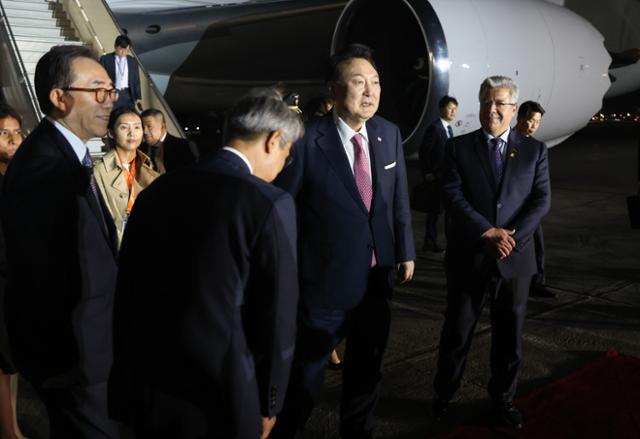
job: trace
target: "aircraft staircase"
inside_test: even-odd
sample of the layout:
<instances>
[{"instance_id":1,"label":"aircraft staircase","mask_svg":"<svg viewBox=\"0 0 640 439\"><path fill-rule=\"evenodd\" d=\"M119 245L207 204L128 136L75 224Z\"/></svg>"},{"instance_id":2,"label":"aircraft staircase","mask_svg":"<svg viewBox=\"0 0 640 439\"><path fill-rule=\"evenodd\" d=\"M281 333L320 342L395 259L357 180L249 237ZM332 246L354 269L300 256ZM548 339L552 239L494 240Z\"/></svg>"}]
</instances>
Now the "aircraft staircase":
<instances>
[{"instance_id":1,"label":"aircraft staircase","mask_svg":"<svg viewBox=\"0 0 640 439\"><path fill-rule=\"evenodd\" d=\"M24 119L24 127L27 132L34 128L42 116L35 97L34 82L35 68L38 60L54 45L67 44L85 45L93 50L98 57L113 50L113 42L121 30L104 0L0 0L0 71L0 98L20 112ZM162 110L166 116L169 131L176 135L184 137L182 130L164 99L153 83L145 70L141 67L141 82L144 108L153 107ZM89 145L92 155L100 155L104 148L102 139L93 139Z\"/></svg>"}]
</instances>

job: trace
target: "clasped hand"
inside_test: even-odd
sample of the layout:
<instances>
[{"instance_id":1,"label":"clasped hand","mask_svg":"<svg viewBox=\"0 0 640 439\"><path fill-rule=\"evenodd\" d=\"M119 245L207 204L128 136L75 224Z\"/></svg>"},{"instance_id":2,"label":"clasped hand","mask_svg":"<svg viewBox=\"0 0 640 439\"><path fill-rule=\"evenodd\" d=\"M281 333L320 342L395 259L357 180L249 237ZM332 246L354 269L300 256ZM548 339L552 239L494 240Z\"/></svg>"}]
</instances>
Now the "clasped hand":
<instances>
[{"instance_id":1,"label":"clasped hand","mask_svg":"<svg viewBox=\"0 0 640 439\"><path fill-rule=\"evenodd\" d=\"M492 227L483 234L482 237L485 249L489 255L497 259L503 259L509 256L515 247L516 243L512 236L516 233L515 229L511 230Z\"/></svg>"}]
</instances>

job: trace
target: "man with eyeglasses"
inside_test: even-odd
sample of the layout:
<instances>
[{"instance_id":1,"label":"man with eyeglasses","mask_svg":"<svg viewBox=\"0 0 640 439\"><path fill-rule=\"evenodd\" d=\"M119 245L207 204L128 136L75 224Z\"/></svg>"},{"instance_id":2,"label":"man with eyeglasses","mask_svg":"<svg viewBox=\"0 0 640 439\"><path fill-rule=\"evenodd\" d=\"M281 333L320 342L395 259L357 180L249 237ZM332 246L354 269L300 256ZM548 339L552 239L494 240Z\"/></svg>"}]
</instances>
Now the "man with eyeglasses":
<instances>
[{"instance_id":1,"label":"man with eyeglasses","mask_svg":"<svg viewBox=\"0 0 640 439\"><path fill-rule=\"evenodd\" d=\"M482 83L479 94L480 106L479 116L481 129L449 140L447 144L443 182L443 199L448 218L446 227L447 247L445 266L447 281L447 305L440 343L437 373L434 382L436 397L433 407L434 421L438 422L446 413L449 402L460 385L475 326L486 302L491 306L492 341L491 352L491 376L488 387L492 403L492 419L499 425L520 429L523 423L522 415L513 404L522 357L522 333L531 278L537 270L533 235L550 206L550 192L546 144L529 137L523 137L509 126L517 110L518 86L512 79L502 76L491 76Z\"/></svg>"},{"instance_id":2,"label":"man with eyeglasses","mask_svg":"<svg viewBox=\"0 0 640 439\"><path fill-rule=\"evenodd\" d=\"M5 233L9 274L5 303L9 338L17 370L31 382L46 407L50 423L50 436L56 438L118 438L117 425L107 416L107 380L112 360L112 314L116 275L116 231L93 178L91 158L86 144L91 138L105 136L112 107L117 95L110 78L88 48L74 46L55 46L38 61L35 74L35 91L41 110L46 116L25 140L13 159L5 177L2 198L2 220Z\"/></svg>"}]
</instances>

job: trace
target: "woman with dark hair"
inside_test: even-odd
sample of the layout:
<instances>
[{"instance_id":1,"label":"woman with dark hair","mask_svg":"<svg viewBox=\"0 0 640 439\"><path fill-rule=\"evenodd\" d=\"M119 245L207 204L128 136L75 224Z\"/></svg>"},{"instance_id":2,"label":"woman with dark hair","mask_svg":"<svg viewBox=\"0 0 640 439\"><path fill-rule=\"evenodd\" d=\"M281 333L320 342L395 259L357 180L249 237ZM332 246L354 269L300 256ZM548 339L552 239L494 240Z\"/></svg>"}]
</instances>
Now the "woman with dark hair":
<instances>
[{"instance_id":1,"label":"woman with dark hair","mask_svg":"<svg viewBox=\"0 0 640 439\"><path fill-rule=\"evenodd\" d=\"M121 242L125 226L137 195L155 179L160 175L153 168L150 158L138 149L142 142L143 136L143 128L141 116L132 108L120 108L111 112L108 128L108 135L112 143L111 149L100 159L94 163L94 174L99 188L118 231L118 242Z\"/></svg>"}]
</instances>

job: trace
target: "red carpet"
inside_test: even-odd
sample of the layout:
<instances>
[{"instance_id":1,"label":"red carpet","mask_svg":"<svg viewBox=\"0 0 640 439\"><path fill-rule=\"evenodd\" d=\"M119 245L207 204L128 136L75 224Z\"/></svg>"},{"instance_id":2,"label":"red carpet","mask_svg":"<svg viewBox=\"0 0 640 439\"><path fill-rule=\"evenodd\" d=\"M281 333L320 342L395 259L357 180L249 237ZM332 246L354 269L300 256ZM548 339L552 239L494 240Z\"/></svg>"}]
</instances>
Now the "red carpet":
<instances>
[{"instance_id":1,"label":"red carpet","mask_svg":"<svg viewBox=\"0 0 640 439\"><path fill-rule=\"evenodd\" d=\"M516 431L503 429L497 430L484 425L472 425L460 426L445 437L458 439L465 438L481 439L488 438L511 438L544 439L556 438L605 439L614 438L635 439L640 438L640 359L609 351L605 356L596 359L565 377L544 386L517 400L514 404L522 411L525 423L522 431Z\"/></svg>"}]
</instances>

